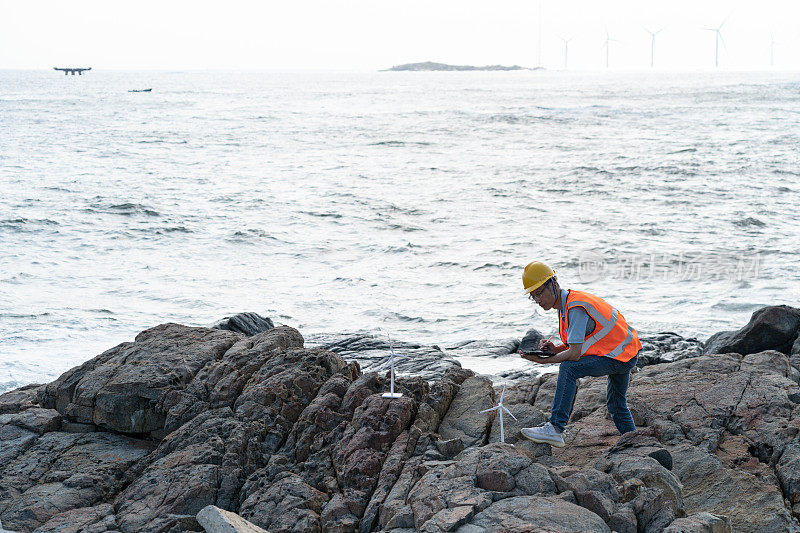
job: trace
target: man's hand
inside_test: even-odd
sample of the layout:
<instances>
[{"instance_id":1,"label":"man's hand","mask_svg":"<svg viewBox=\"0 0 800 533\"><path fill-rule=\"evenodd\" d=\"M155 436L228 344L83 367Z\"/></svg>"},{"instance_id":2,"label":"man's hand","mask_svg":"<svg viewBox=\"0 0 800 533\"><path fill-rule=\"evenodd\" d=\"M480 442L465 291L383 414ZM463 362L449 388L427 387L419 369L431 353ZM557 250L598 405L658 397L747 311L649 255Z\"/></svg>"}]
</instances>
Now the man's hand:
<instances>
[{"instance_id":1,"label":"man's hand","mask_svg":"<svg viewBox=\"0 0 800 533\"><path fill-rule=\"evenodd\" d=\"M539 345L539 350L542 351L546 352L555 353L557 352L556 347L552 342L544 339L541 339Z\"/></svg>"},{"instance_id":2,"label":"man's hand","mask_svg":"<svg viewBox=\"0 0 800 533\"><path fill-rule=\"evenodd\" d=\"M541 364L551 363L553 361L550 361L551 357L543 357L536 355L528 353L520 353L520 356L524 359Z\"/></svg>"}]
</instances>

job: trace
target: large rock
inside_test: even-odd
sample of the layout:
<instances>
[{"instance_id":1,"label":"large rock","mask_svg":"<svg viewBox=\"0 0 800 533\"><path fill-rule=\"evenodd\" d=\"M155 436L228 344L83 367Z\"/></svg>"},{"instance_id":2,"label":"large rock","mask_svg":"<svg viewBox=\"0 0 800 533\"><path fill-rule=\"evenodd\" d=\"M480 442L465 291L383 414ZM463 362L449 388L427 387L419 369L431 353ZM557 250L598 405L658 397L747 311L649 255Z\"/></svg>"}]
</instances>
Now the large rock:
<instances>
[{"instance_id":1,"label":"large rock","mask_svg":"<svg viewBox=\"0 0 800 533\"><path fill-rule=\"evenodd\" d=\"M494 391L491 383L486 377L476 376L467 379L462 383L445 416L439 425L438 432L443 440L460 439L465 447L485 444L488 440L488 436L494 416L494 411L480 412L494 406Z\"/></svg>"},{"instance_id":2,"label":"large rock","mask_svg":"<svg viewBox=\"0 0 800 533\"><path fill-rule=\"evenodd\" d=\"M36 533L101 533L118 530L113 507L108 502L96 506L79 508L66 511L56 515L46 523L35 530ZM0 533L4 530L0 529Z\"/></svg>"},{"instance_id":3,"label":"large rock","mask_svg":"<svg viewBox=\"0 0 800 533\"><path fill-rule=\"evenodd\" d=\"M0 394L0 414L14 413L18 413L38 404L38 392L44 388L44 385L32 384L20 388L15 390Z\"/></svg>"},{"instance_id":4,"label":"large rock","mask_svg":"<svg viewBox=\"0 0 800 533\"><path fill-rule=\"evenodd\" d=\"M788 355L800 331L800 310L786 305L764 307L754 312L748 324L737 331L727 331L714 334L706 341L703 352L707 354L724 353L736 353L744 355L755 353L767 350L776 350Z\"/></svg>"},{"instance_id":5,"label":"large rock","mask_svg":"<svg viewBox=\"0 0 800 533\"><path fill-rule=\"evenodd\" d=\"M687 339L673 332L662 332L655 335L648 335L640 336L642 347L638 355L637 366L641 367L653 364L658 364L672 362L692 357L696 357L703 353L703 343L694 338Z\"/></svg>"},{"instance_id":6,"label":"large rock","mask_svg":"<svg viewBox=\"0 0 800 533\"><path fill-rule=\"evenodd\" d=\"M214 329L226 330L236 332L249 337L269 330L275 327L273 321L268 318L262 317L256 313L250 312L246 312L237 314L231 317L226 317L211 327Z\"/></svg>"},{"instance_id":7,"label":"large rock","mask_svg":"<svg viewBox=\"0 0 800 533\"><path fill-rule=\"evenodd\" d=\"M528 353L540 350L539 349L540 341L546 338L537 330L533 328L527 331L525 335L521 340L517 350L521 353Z\"/></svg>"},{"instance_id":8,"label":"large rock","mask_svg":"<svg viewBox=\"0 0 800 533\"><path fill-rule=\"evenodd\" d=\"M263 529L251 523L234 513L210 505L202 509L197 515L197 521L207 533L267 533Z\"/></svg>"},{"instance_id":9,"label":"large rock","mask_svg":"<svg viewBox=\"0 0 800 533\"><path fill-rule=\"evenodd\" d=\"M241 337L235 333L204 328L192 328L175 324L164 324L139 333L134 343L124 343L67 372L54 382L48 385L40 396L40 402L43 407L56 409L69 420L81 423L93 424L123 433L146 434L163 430L167 414L164 403L170 393L184 388L204 365L221 357Z\"/></svg>"},{"instance_id":10,"label":"large rock","mask_svg":"<svg viewBox=\"0 0 800 533\"><path fill-rule=\"evenodd\" d=\"M234 404L235 410L225 407L201 413L166 437L135 474L136 478L117 499L118 522L124 530L134 531L165 528L170 524L168 515L194 515L207 504L229 509L238 504L241 490L247 478L265 464L267 459L281 447L300 416L330 379L338 380L340 372L353 370L337 355L329 352L293 348L272 353L252 375ZM272 500L283 496L270 494L259 496L249 494L249 498ZM245 518L261 526L265 520L255 519L252 514L242 513ZM270 335L274 330L260 335Z\"/></svg>"},{"instance_id":11,"label":"large rock","mask_svg":"<svg viewBox=\"0 0 800 533\"><path fill-rule=\"evenodd\" d=\"M664 533L732 533L730 521L727 517L715 515L710 513L703 512L691 515L684 518L677 519L664 530Z\"/></svg>"},{"instance_id":12,"label":"large rock","mask_svg":"<svg viewBox=\"0 0 800 533\"><path fill-rule=\"evenodd\" d=\"M144 442L112 434L101 433L81 434L70 434L53 431L31 440L16 456L0 464L0 518L5 526L13 530L30 531L44 524L61 513L110 501L123 486L125 474L152 450L152 446Z\"/></svg>"},{"instance_id":13,"label":"large rock","mask_svg":"<svg viewBox=\"0 0 800 533\"><path fill-rule=\"evenodd\" d=\"M365 334L328 335L309 336L308 344L336 353L348 360L356 360L364 373L375 372L381 374L389 372L391 366L389 358L392 348L397 356L394 361L396 376L417 376L429 381L441 379L448 370L462 367L451 355L437 346L427 346L419 344L392 340L390 346L388 338Z\"/></svg>"},{"instance_id":14,"label":"large rock","mask_svg":"<svg viewBox=\"0 0 800 533\"><path fill-rule=\"evenodd\" d=\"M533 531L545 533L611 533L610 529L599 516L579 506L555 497L525 496L517 496L496 502L477 514L469 524L458 529L458 533L488 533L494 531Z\"/></svg>"}]
</instances>

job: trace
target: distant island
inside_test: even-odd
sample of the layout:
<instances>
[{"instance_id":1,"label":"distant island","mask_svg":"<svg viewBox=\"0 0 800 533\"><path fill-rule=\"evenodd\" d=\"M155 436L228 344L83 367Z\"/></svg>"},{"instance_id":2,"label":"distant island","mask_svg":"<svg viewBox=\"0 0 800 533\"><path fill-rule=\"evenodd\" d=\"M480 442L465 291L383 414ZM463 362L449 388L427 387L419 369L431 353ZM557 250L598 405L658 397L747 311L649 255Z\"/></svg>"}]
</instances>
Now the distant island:
<instances>
[{"instance_id":1,"label":"distant island","mask_svg":"<svg viewBox=\"0 0 800 533\"><path fill-rule=\"evenodd\" d=\"M382 71L505 71L528 70L539 70L543 67L530 68L522 67L518 65L509 66L499 65L476 66L464 65L452 65L427 61L428 62L412 63L394 66Z\"/></svg>"}]
</instances>

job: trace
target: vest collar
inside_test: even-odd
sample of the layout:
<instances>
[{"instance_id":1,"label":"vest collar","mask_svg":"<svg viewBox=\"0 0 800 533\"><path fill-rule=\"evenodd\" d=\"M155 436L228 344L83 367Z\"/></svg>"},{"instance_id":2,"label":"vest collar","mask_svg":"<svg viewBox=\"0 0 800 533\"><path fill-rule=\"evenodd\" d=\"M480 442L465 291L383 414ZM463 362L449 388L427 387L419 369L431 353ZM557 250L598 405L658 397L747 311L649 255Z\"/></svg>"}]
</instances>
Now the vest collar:
<instances>
[{"instance_id":1,"label":"vest collar","mask_svg":"<svg viewBox=\"0 0 800 533\"><path fill-rule=\"evenodd\" d=\"M562 303L561 309L559 312L559 317L563 319L563 311L565 311L568 297L569 290L561 288L559 296L561 300L561 305Z\"/></svg>"}]
</instances>

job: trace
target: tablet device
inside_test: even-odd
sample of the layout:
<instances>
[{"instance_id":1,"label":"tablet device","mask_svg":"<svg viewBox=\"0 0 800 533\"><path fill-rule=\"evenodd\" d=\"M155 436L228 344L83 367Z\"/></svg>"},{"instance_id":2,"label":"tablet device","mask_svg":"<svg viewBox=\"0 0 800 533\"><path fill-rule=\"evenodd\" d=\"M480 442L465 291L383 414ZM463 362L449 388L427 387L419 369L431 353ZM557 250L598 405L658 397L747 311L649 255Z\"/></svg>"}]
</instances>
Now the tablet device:
<instances>
[{"instance_id":1,"label":"tablet device","mask_svg":"<svg viewBox=\"0 0 800 533\"><path fill-rule=\"evenodd\" d=\"M554 355L556 355L556 353L551 352L547 352L536 350L538 351L524 352L523 353L534 355L541 357L550 357Z\"/></svg>"}]
</instances>

